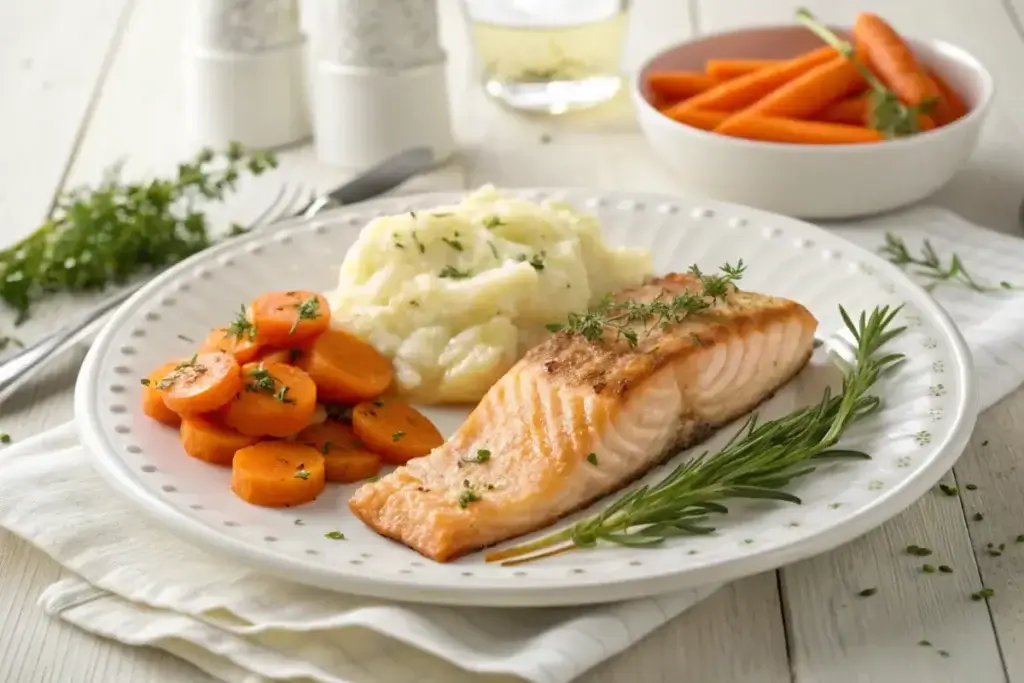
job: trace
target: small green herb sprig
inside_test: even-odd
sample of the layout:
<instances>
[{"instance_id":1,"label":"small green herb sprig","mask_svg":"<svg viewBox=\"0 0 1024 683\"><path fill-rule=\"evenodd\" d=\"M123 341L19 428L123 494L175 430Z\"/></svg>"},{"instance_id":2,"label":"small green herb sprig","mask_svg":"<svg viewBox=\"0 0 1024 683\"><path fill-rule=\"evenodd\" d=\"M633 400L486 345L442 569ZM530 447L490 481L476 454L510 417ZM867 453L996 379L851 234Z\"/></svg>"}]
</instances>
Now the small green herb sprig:
<instances>
[{"instance_id":1,"label":"small green herb sprig","mask_svg":"<svg viewBox=\"0 0 1024 683\"><path fill-rule=\"evenodd\" d=\"M1015 285L1004 281L996 285L988 285L978 282L968 271L959 255L954 252L950 257L948 263L944 263L937 253L929 240L925 239L922 244L920 255L914 257L903 239L892 233L886 233L884 245L878 250L888 261L904 269L914 267L912 274L931 280L923 286L930 291L942 282L955 282L977 292L988 292L1020 289Z\"/></svg>"},{"instance_id":2,"label":"small green herb sprig","mask_svg":"<svg viewBox=\"0 0 1024 683\"><path fill-rule=\"evenodd\" d=\"M725 299L734 283L741 278L746 269L742 259L735 266L727 263L720 268L720 274L706 275L695 264L688 271L700 280L701 286L699 291L688 290L669 298L658 298L649 302L639 302L632 300L617 301L608 296L588 312L581 314L570 314L567 323L546 325L547 329L552 332L564 330L581 335L589 341L598 341L609 330L615 333L615 340L623 339L632 347L636 347L641 334L649 334L653 329L666 327L680 322L688 315L702 311Z\"/></svg>"},{"instance_id":3,"label":"small green herb sprig","mask_svg":"<svg viewBox=\"0 0 1024 683\"><path fill-rule=\"evenodd\" d=\"M175 177L134 182L122 181L119 164L111 169L97 187L72 190L57 198L49 220L29 236L0 253L0 300L16 311L19 322L27 318L33 303L51 293L95 291L112 284L124 284L139 274L159 270L208 247L212 241L202 203L221 201L234 189L245 171L256 176L276 166L276 158L268 152L247 153L241 145L233 144L222 154L204 148L193 160L179 165ZM245 232L241 226L232 226L231 235Z\"/></svg>"},{"instance_id":4,"label":"small green herb sprig","mask_svg":"<svg viewBox=\"0 0 1024 683\"><path fill-rule=\"evenodd\" d=\"M880 409L881 399L868 393L882 375L904 359L901 353L883 353L883 347L906 329L892 325L899 308L882 307L861 315L856 324L840 306L841 316L855 343L854 363L836 362L843 374L841 394L834 396L826 389L820 402L771 421L759 422L755 413L717 454L705 453L680 465L658 484L643 486L618 498L606 509L548 536L487 555L485 561L518 564L581 548L591 548L602 542L634 547L652 546L674 536L712 533L715 528L707 523L711 515L729 512L723 501L731 499L766 499L799 504L801 499L785 490L792 480L812 473L816 459L839 457L869 458L865 453L835 447L846 428Z\"/></svg>"},{"instance_id":5,"label":"small green herb sprig","mask_svg":"<svg viewBox=\"0 0 1024 683\"><path fill-rule=\"evenodd\" d=\"M797 21L801 23L828 45L832 47L847 59L858 71L868 84L869 126L889 138L897 138L915 134L921 131L920 116L929 113L937 103L933 98L914 105L906 105L894 91L885 85L868 67L857 58L853 47L850 43L839 38L823 24L808 10L801 8L796 13Z\"/></svg>"}]
</instances>

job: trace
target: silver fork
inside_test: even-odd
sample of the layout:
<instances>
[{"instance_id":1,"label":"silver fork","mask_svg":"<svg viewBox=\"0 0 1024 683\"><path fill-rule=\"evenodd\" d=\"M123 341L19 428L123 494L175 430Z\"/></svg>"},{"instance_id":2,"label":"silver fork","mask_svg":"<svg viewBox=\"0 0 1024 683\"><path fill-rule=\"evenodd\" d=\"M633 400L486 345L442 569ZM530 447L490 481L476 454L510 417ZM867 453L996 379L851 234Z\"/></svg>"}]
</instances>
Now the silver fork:
<instances>
[{"instance_id":1,"label":"silver fork","mask_svg":"<svg viewBox=\"0 0 1024 683\"><path fill-rule=\"evenodd\" d=\"M31 376L32 371L42 366L44 359L62 351L86 336L105 319L107 314L124 302L151 279L147 279L107 297L98 304L33 344L24 347L7 357L0 366L0 402ZM257 230L286 218L302 215L312 207L316 194L300 185L290 186L284 183L267 208L248 225L249 230Z\"/></svg>"}]
</instances>

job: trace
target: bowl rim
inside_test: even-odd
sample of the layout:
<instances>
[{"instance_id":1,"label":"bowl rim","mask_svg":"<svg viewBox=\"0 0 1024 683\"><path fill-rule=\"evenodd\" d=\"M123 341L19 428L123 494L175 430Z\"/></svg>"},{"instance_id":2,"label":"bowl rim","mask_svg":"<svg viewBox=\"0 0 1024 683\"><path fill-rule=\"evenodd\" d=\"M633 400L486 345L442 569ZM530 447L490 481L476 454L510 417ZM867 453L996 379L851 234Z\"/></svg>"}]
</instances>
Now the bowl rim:
<instances>
[{"instance_id":1,"label":"bowl rim","mask_svg":"<svg viewBox=\"0 0 1024 683\"><path fill-rule=\"evenodd\" d=\"M637 109L636 118L650 117L653 124L661 126L669 123L684 134L717 141L722 144L775 150L803 154L821 154L839 150L849 153L868 154L878 152L878 145L857 143L829 144L799 144L745 139L717 134L677 122L664 115L649 102L641 90L642 78L656 60L684 47L726 36L760 32L802 29L799 24L757 24L749 26L706 33L675 43L648 56L630 77L630 93ZM924 39L905 34L900 34L913 47L925 46L934 51L946 55L971 69L981 81L982 91L979 102L963 116L947 125L906 137L884 140L885 149L900 148L937 141L942 137L955 134L955 129L980 124L987 113L995 94L995 84L991 72L975 55L964 48L942 39ZM829 24L829 28L848 34L852 33L852 27Z\"/></svg>"}]
</instances>

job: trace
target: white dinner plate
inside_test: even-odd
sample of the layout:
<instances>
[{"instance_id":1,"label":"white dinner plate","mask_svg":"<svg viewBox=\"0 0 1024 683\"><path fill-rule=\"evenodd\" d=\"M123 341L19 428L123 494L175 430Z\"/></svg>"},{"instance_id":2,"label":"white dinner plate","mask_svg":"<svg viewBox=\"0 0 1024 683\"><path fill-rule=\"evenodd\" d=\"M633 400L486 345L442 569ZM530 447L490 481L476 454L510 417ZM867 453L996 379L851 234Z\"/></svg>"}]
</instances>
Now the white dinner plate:
<instances>
[{"instance_id":1,"label":"white dinner plate","mask_svg":"<svg viewBox=\"0 0 1024 683\"><path fill-rule=\"evenodd\" d=\"M148 419L140 411L140 378L170 358L189 355L210 328L229 322L241 304L268 290L334 288L339 264L362 226L376 216L456 202L461 195L439 194L381 199L227 241L192 258L155 279L116 312L89 351L76 385L75 414L83 442L112 488L187 540L233 557L254 568L295 581L346 592L410 601L486 606L539 606L614 601L740 578L821 553L861 535L903 510L936 483L963 451L979 410L969 352L954 325L928 294L880 258L812 225L745 207L666 196L575 190L513 190L528 199L563 198L598 216L609 242L650 249L656 273L684 270L695 262L707 271L742 258L748 266L741 287L798 300L820 320L819 337L841 330L840 303L853 315L880 305L903 305L899 319L908 329L890 347L907 355L907 362L876 387L885 409L853 427L842 443L872 454L872 459L827 464L791 485L802 505L762 501L731 506L730 513L712 518L717 531L707 536L675 538L653 548L598 546L514 567L483 563L482 552L441 565L372 532L349 513L346 503L355 486L331 485L313 504L284 510L249 506L229 491L229 472L185 456L175 432ZM772 415L819 401L824 385L837 377L820 348L808 368L761 409ZM424 410L448 434L467 413L458 409ZM720 446L739 425L726 429L700 449ZM657 481L667 470L662 466L642 481ZM338 530L346 540L333 540L324 534Z\"/></svg>"}]
</instances>

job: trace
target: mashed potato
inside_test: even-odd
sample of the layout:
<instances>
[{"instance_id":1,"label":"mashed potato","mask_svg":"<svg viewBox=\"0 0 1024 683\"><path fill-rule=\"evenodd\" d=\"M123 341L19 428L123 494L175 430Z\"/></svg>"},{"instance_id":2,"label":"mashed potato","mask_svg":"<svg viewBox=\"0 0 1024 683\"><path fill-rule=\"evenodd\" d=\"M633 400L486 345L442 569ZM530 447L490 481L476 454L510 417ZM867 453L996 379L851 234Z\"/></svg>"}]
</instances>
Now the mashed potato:
<instances>
[{"instance_id":1,"label":"mashed potato","mask_svg":"<svg viewBox=\"0 0 1024 683\"><path fill-rule=\"evenodd\" d=\"M379 218L366 225L341 266L337 291L328 293L333 319L392 359L399 391L416 401L428 403L476 402L528 348L548 335L544 325L564 321L570 312L581 312L609 292L638 284L652 272L650 257L645 251L607 246L594 217L579 213L564 202L535 203L507 197L488 185L456 205Z\"/></svg>"}]
</instances>

